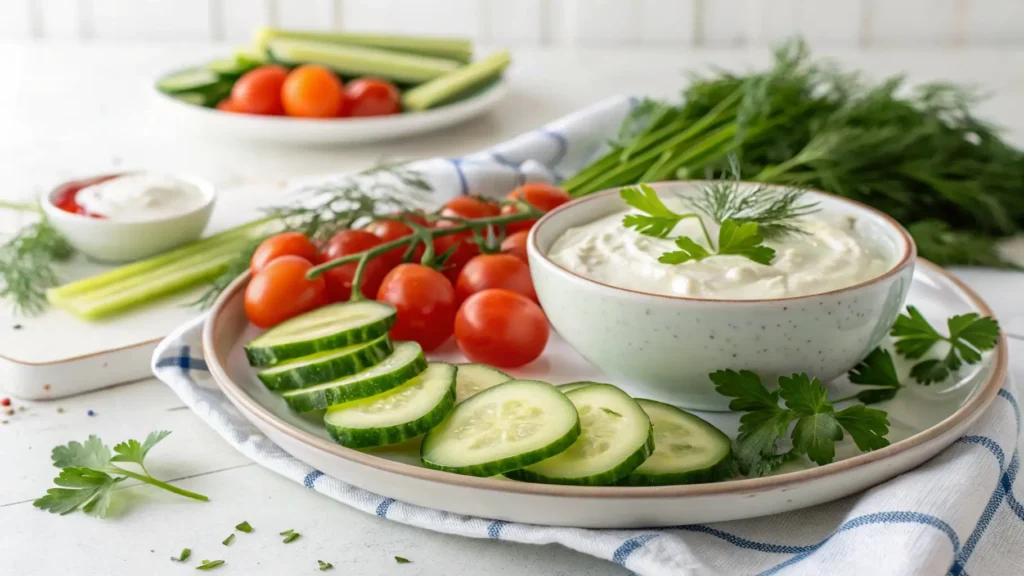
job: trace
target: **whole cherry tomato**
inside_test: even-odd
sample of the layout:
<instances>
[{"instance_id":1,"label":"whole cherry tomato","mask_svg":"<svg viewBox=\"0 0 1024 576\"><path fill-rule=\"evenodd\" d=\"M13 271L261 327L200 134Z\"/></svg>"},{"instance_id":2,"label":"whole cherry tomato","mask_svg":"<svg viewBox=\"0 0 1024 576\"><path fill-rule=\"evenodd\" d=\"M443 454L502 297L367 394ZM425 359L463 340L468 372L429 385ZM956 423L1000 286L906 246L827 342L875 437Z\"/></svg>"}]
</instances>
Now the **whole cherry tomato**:
<instances>
[{"instance_id":1,"label":"whole cherry tomato","mask_svg":"<svg viewBox=\"0 0 1024 576\"><path fill-rule=\"evenodd\" d=\"M381 239L366 230L342 230L335 234L328 243L323 255L323 262L368 250L383 243ZM351 297L352 283L359 262L352 262L328 270L324 275L329 296L332 301L345 301ZM361 283L361 293L369 299L373 299L384 277L393 266L387 259L386 254L369 260L365 266Z\"/></svg>"},{"instance_id":2,"label":"whole cherry tomato","mask_svg":"<svg viewBox=\"0 0 1024 576\"><path fill-rule=\"evenodd\" d=\"M348 83L345 89L345 96L348 103L348 115L354 117L362 117L388 115L399 113L401 109L399 89L393 84L380 79L372 78L361 78Z\"/></svg>"},{"instance_id":3,"label":"whole cherry tomato","mask_svg":"<svg viewBox=\"0 0 1024 576\"><path fill-rule=\"evenodd\" d=\"M296 68L288 74L281 88L281 98L286 115L298 117L321 118L335 117L341 115L345 107L345 98L342 82L331 70L319 65L307 64Z\"/></svg>"},{"instance_id":4,"label":"whole cherry tomato","mask_svg":"<svg viewBox=\"0 0 1024 576\"><path fill-rule=\"evenodd\" d=\"M484 290L497 288L513 291L536 301L537 297L533 286L529 267L521 259L509 254L482 254L471 259L460 272L455 287L457 299L461 302L473 294Z\"/></svg>"},{"instance_id":5,"label":"whole cherry tomato","mask_svg":"<svg viewBox=\"0 0 1024 576\"><path fill-rule=\"evenodd\" d=\"M254 252L250 264L250 269L254 275L276 258L287 255L298 256L310 262L316 262L318 258L318 253L314 244L304 235L298 232L285 232L270 237L263 241Z\"/></svg>"},{"instance_id":6,"label":"whole cherry tomato","mask_svg":"<svg viewBox=\"0 0 1024 576\"><path fill-rule=\"evenodd\" d=\"M451 284L440 272L418 264L404 263L391 270L384 279L377 293L377 300L391 304L397 309L396 322L390 333L394 340L410 340L418 342L425 351L430 351L444 343L452 334L456 308L455 293Z\"/></svg>"},{"instance_id":7,"label":"whole cherry tomato","mask_svg":"<svg viewBox=\"0 0 1024 576\"><path fill-rule=\"evenodd\" d=\"M528 183L514 190L505 197L509 200L522 200L529 203L542 212L547 212L571 200L569 194L559 187L545 183ZM510 234L523 230L529 230L537 220L532 219L508 224L505 230ZM501 214L511 214L519 211L515 205L506 205L501 210Z\"/></svg>"},{"instance_id":8,"label":"whole cherry tomato","mask_svg":"<svg viewBox=\"0 0 1024 576\"><path fill-rule=\"evenodd\" d=\"M439 257L454 246L455 248L451 255L445 262L442 272L446 278L454 284L463 268L469 261L480 254L480 247L473 241L472 232L466 231L439 237L435 237L433 241L435 256ZM454 223L441 221L436 224L439 229L449 225L454 225Z\"/></svg>"},{"instance_id":9,"label":"whole cherry tomato","mask_svg":"<svg viewBox=\"0 0 1024 576\"><path fill-rule=\"evenodd\" d=\"M527 250L527 242L529 230L522 230L507 236L502 242L500 248L502 253L510 254L518 258L529 265Z\"/></svg>"},{"instance_id":10,"label":"whole cherry tomato","mask_svg":"<svg viewBox=\"0 0 1024 576\"><path fill-rule=\"evenodd\" d=\"M282 101L282 87L289 73L284 67L276 65L264 65L243 74L234 84L231 94L231 100L240 112L265 115L282 115L285 111Z\"/></svg>"},{"instance_id":11,"label":"whole cherry tomato","mask_svg":"<svg viewBox=\"0 0 1024 576\"><path fill-rule=\"evenodd\" d=\"M309 281L305 274L314 266L307 260L297 256L287 255L275 259L254 275L246 289L244 301L246 314L252 324L264 328L268 328L293 317L328 303L325 284L323 276Z\"/></svg>"},{"instance_id":12,"label":"whole cherry tomato","mask_svg":"<svg viewBox=\"0 0 1024 576\"><path fill-rule=\"evenodd\" d=\"M506 368L514 368L531 362L541 354L548 340L549 330L547 319L538 304L523 295L508 290L490 289L471 295L459 308L455 321L454 332L458 346L471 361Z\"/></svg>"},{"instance_id":13,"label":"whole cherry tomato","mask_svg":"<svg viewBox=\"0 0 1024 576\"><path fill-rule=\"evenodd\" d=\"M459 196L447 202L439 214L442 216L451 216L469 219L477 219L497 216L501 213L498 204L475 197L471 196Z\"/></svg>"},{"instance_id":14,"label":"whole cherry tomato","mask_svg":"<svg viewBox=\"0 0 1024 576\"><path fill-rule=\"evenodd\" d=\"M393 220L374 220L365 226L364 230L373 234L386 243L413 234L413 228L401 222ZM403 246L387 252L383 257L394 265L399 264L408 246ZM400 215L403 219L411 221L428 228L428 222L423 215L416 213L407 213ZM422 244L416 248L412 257L412 262L419 262L424 250Z\"/></svg>"}]
</instances>

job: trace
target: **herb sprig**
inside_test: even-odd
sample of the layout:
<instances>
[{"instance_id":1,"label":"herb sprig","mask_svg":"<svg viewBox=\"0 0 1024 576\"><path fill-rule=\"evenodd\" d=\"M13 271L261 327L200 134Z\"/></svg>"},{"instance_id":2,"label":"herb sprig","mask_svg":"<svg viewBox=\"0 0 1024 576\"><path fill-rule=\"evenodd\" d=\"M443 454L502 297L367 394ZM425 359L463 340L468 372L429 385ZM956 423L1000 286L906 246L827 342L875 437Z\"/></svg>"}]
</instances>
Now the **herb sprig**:
<instances>
[{"instance_id":1,"label":"herb sprig","mask_svg":"<svg viewBox=\"0 0 1024 576\"><path fill-rule=\"evenodd\" d=\"M68 243L43 216L39 221L25 226L0 246L0 298L10 300L16 313L27 315L39 314L47 305L46 290L60 284L55 268L55 264L66 261L73 255L74 251ZM18 209L27 209L19 205L1 204L0 208L14 207Z\"/></svg>"},{"instance_id":2,"label":"herb sprig","mask_svg":"<svg viewBox=\"0 0 1024 576\"><path fill-rule=\"evenodd\" d=\"M919 362L912 367L910 374L918 382L926 385L945 380L965 363L974 364L981 361L983 352L993 349L997 344L999 336L999 325L995 319L974 313L952 316L947 321L948 336L944 336L932 327L915 306L907 306L907 314L899 315L889 334L895 339L894 349L906 358L915 360L921 358L940 342L946 342L950 347L945 356L939 359L929 359Z\"/></svg>"},{"instance_id":3,"label":"herb sprig","mask_svg":"<svg viewBox=\"0 0 1024 576\"><path fill-rule=\"evenodd\" d=\"M54 466L62 470L54 482L59 487L49 489L46 495L34 501L33 506L55 513L64 515L80 509L87 514L102 518L106 517L111 503L112 491L116 485L129 477L188 498L208 502L208 497L172 485L152 477L146 469L144 461L149 451L158 443L169 435L169 431L157 431L152 433L142 442L132 439L114 446L113 453L98 437L91 435L84 443L74 442L54 448L51 456ZM127 470L113 463L132 463L138 465L142 474Z\"/></svg>"}]
</instances>

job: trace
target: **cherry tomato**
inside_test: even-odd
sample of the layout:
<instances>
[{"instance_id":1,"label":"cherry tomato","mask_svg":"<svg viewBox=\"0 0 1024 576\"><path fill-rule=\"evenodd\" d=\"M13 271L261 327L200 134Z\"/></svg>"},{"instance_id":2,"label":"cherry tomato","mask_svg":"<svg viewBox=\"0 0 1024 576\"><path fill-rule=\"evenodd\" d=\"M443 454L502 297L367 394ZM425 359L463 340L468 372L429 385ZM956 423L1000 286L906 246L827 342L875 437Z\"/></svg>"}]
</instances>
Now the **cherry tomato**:
<instances>
[{"instance_id":1,"label":"cherry tomato","mask_svg":"<svg viewBox=\"0 0 1024 576\"><path fill-rule=\"evenodd\" d=\"M455 287L457 299L461 302L473 294L484 290L497 288L513 291L536 301L537 297L533 286L529 267L521 259L509 254L482 254L471 259L460 272Z\"/></svg>"},{"instance_id":2,"label":"cherry tomato","mask_svg":"<svg viewBox=\"0 0 1024 576\"><path fill-rule=\"evenodd\" d=\"M216 109L222 111L236 113L245 113L241 106L235 101L229 97L222 100L217 104Z\"/></svg>"},{"instance_id":3,"label":"cherry tomato","mask_svg":"<svg viewBox=\"0 0 1024 576\"><path fill-rule=\"evenodd\" d=\"M412 228L401 222L390 220L375 220L366 225L364 229L373 234L386 243L413 234ZM402 246L386 253L383 257L394 265L399 264L408 246ZM422 226L428 226L428 222L423 215L415 213L407 213L402 215L403 218L414 222ZM425 249L420 245L415 250L412 258L412 262L419 262Z\"/></svg>"},{"instance_id":4,"label":"cherry tomato","mask_svg":"<svg viewBox=\"0 0 1024 576\"><path fill-rule=\"evenodd\" d=\"M231 100L237 108L235 111L253 114L270 115L283 115L285 111L282 101L282 87L288 74L287 70L281 66L275 65L264 65L243 74L234 84L231 94Z\"/></svg>"},{"instance_id":5,"label":"cherry tomato","mask_svg":"<svg viewBox=\"0 0 1024 576\"><path fill-rule=\"evenodd\" d=\"M324 277L308 280L305 275L314 266L307 260L298 256L286 255L273 260L252 278L246 290L244 302L247 317L254 325L265 328L269 328L283 321L328 303Z\"/></svg>"},{"instance_id":6,"label":"cherry tomato","mask_svg":"<svg viewBox=\"0 0 1024 576\"><path fill-rule=\"evenodd\" d=\"M447 202L439 214L442 216L453 216L468 219L477 219L498 216L500 213L500 207L495 203L490 202L471 196L459 196Z\"/></svg>"},{"instance_id":7,"label":"cherry tomato","mask_svg":"<svg viewBox=\"0 0 1024 576\"><path fill-rule=\"evenodd\" d=\"M377 294L377 300L391 304L397 311L396 322L390 333L394 340L410 340L418 342L425 351L433 350L442 344L452 335L456 306L454 289L449 281L440 272L418 264L404 263L391 270L384 279Z\"/></svg>"},{"instance_id":8,"label":"cherry tomato","mask_svg":"<svg viewBox=\"0 0 1024 576\"><path fill-rule=\"evenodd\" d=\"M502 242L500 248L502 253L510 254L518 258L529 265L527 253L527 242L529 230L522 230L507 236Z\"/></svg>"},{"instance_id":9,"label":"cherry tomato","mask_svg":"<svg viewBox=\"0 0 1024 576\"><path fill-rule=\"evenodd\" d=\"M66 183L60 186L54 193L51 200L56 207L67 212L100 219L107 217L103 215L89 212L77 202L77 196L80 191L87 187L117 178L120 174L108 174L90 178L72 181Z\"/></svg>"},{"instance_id":10,"label":"cherry tomato","mask_svg":"<svg viewBox=\"0 0 1024 576\"><path fill-rule=\"evenodd\" d=\"M541 354L549 338L549 328L547 320L540 306L528 298L512 291L499 289L489 289L472 295L462 304L455 319L454 332L458 346L471 361L506 368L514 368L531 362Z\"/></svg>"},{"instance_id":11,"label":"cherry tomato","mask_svg":"<svg viewBox=\"0 0 1024 576\"><path fill-rule=\"evenodd\" d=\"M571 200L570 196L562 189L551 184L543 183L528 183L514 190L505 197L510 200L524 200L543 212L549 211ZM536 221L532 219L508 224L505 230L510 234L523 230L529 230ZM519 211L515 205L506 205L501 210L501 214L511 214Z\"/></svg>"},{"instance_id":12,"label":"cherry tomato","mask_svg":"<svg viewBox=\"0 0 1024 576\"><path fill-rule=\"evenodd\" d=\"M269 237L260 244L254 252L250 264L250 269L254 275L276 258L287 255L294 255L305 259L310 262L316 262L318 258L318 253L314 244L304 235L298 232L286 232Z\"/></svg>"},{"instance_id":13,"label":"cherry tomato","mask_svg":"<svg viewBox=\"0 0 1024 576\"><path fill-rule=\"evenodd\" d=\"M466 231L445 236L435 237L433 241L435 255L439 257L450 249L455 246L454 252L445 262L442 273L454 284L463 268L469 261L480 254L480 247L473 242L472 232ZM446 225L453 225L449 222L442 221L437 223L437 227L442 229Z\"/></svg>"},{"instance_id":14,"label":"cherry tomato","mask_svg":"<svg viewBox=\"0 0 1024 576\"><path fill-rule=\"evenodd\" d=\"M345 97L342 83L332 71L320 65L307 64L296 68L288 74L281 88L281 98L286 115L298 117L324 118L340 116L345 103Z\"/></svg>"},{"instance_id":15,"label":"cherry tomato","mask_svg":"<svg viewBox=\"0 0 1024 576\"><path fill-rule=\"evenodd\" d=\"M386 81L374 78L361 78L348 83L345 89L345 96L348 102L348 116L361 117L389 115L399 113L401 109L399 89L393 84Z\"/></svg>"},{"instance_id":16,"label":"cherry tomato","mask_svg":"<svg viewBox=\"0 0 1024 576\"><path fill-rule=\"evenodd\" d=\"M382 240L373 234L364 230L342 230L335 234L328 243L323 255L323 262L367 250L382 244ZM332 301L346 301L351 296L352 282L359 262L351 262L329 270L324 274L327 284L328 293ZM361 293L368 298L374 298L384 277L393 265L388 262L386 254L369 260L364 269L361 285Z\"/></svg>"}]
</instances>

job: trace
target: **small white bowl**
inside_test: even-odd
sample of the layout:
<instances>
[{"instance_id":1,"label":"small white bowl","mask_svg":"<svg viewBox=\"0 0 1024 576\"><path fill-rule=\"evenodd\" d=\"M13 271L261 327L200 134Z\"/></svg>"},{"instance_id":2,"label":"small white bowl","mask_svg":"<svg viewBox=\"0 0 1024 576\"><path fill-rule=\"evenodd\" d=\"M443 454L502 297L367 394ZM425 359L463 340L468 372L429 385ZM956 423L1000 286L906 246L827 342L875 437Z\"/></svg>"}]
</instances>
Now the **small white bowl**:
<instances>
[{"instance_id":1,"label":"small white bowl","mask_svg":"<svg viewBox=\"0 0 1024 576\"><path fill-rule=\"evenodd\" d=\"M721 369L751 370L759 374L769 386L778 376L805 372L826 382L846 372L878 345L901 310L911 283L917 249L910 236L894 219L867 206L829 194L809 192L825 212L854 215L867 233L891 256L892 266L881 275L853 286L814 295L764 300L712 300L654 294L615 287L582 277L554 263L546 255L558 237L570 228L580 226L626 208L616 189L594 194L557 208L541 218L530 233L527 247L533 281L541 304L555 330L587 360L618 381L638 389L647 397L699 410L725 410L729 400L715 391L708 374ZM684 194L697 189L694 182L671 182L652 185L656 190Z\"/></svg>"},{"instance_id":2,"label":"small white bowl","mask_svg":"<svg viewBox=\"0 0 1024 576\"><path fill-rule=\"evenodd\" d=\"M204 196L204 203L193 210L164 218L133 221L121 221L89 217L64 211L55 205L54 198L64 185L59 186L45 195L40 203L47 218L60 234L77 250L89 257L102 262L119 263L133 261L158 254L198 239L207 225L214 207L216 196L215 188L210 182L190 175L174 174L173 177L196 186Z\"/></svg>"}]
</instances>

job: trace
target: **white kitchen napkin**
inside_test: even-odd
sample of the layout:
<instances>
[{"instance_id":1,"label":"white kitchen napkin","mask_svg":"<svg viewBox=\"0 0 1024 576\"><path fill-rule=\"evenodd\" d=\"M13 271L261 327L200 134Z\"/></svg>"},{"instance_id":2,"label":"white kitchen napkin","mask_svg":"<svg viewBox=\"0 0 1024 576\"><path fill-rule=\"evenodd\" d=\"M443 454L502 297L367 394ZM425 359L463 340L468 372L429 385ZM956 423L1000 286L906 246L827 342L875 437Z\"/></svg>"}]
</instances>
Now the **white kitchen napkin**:
<instances>
[{"instance_id":1,"label":"white kitchen napkin","mask_svg":"<svg viewBox=\"0 0 1024 576\"><path fill-rule=\"evenodd\" d=\"M333 499L378 516L427 529L469 537L492 538L535 544L559 543L575 550L615 562L641 575L660 576L687 574L862 574L883 575L942 574L1005 575L1024 574L1024 506L1014 494L1019 466L1020 409L1009 380L993 403L965 435L925 465L857 495L804 510L751 520L639 530L599 530L535 526L464 516L405 504L347 484L290 456L246 420L216 387L202 358L201 333L204 318L199 317L176 330L158 346L151 365L156 376L170 386L195 413L238 450L261 465ZM459 159L432 159L413 164L429 179L435 191L419 200L436 206L455 195L466 192L494 196L505 193L516 183L529 180L559 180L579 169L614 132L633 102L622 98L606 101L486 151Z\"/></svg>"}]
</instances>

